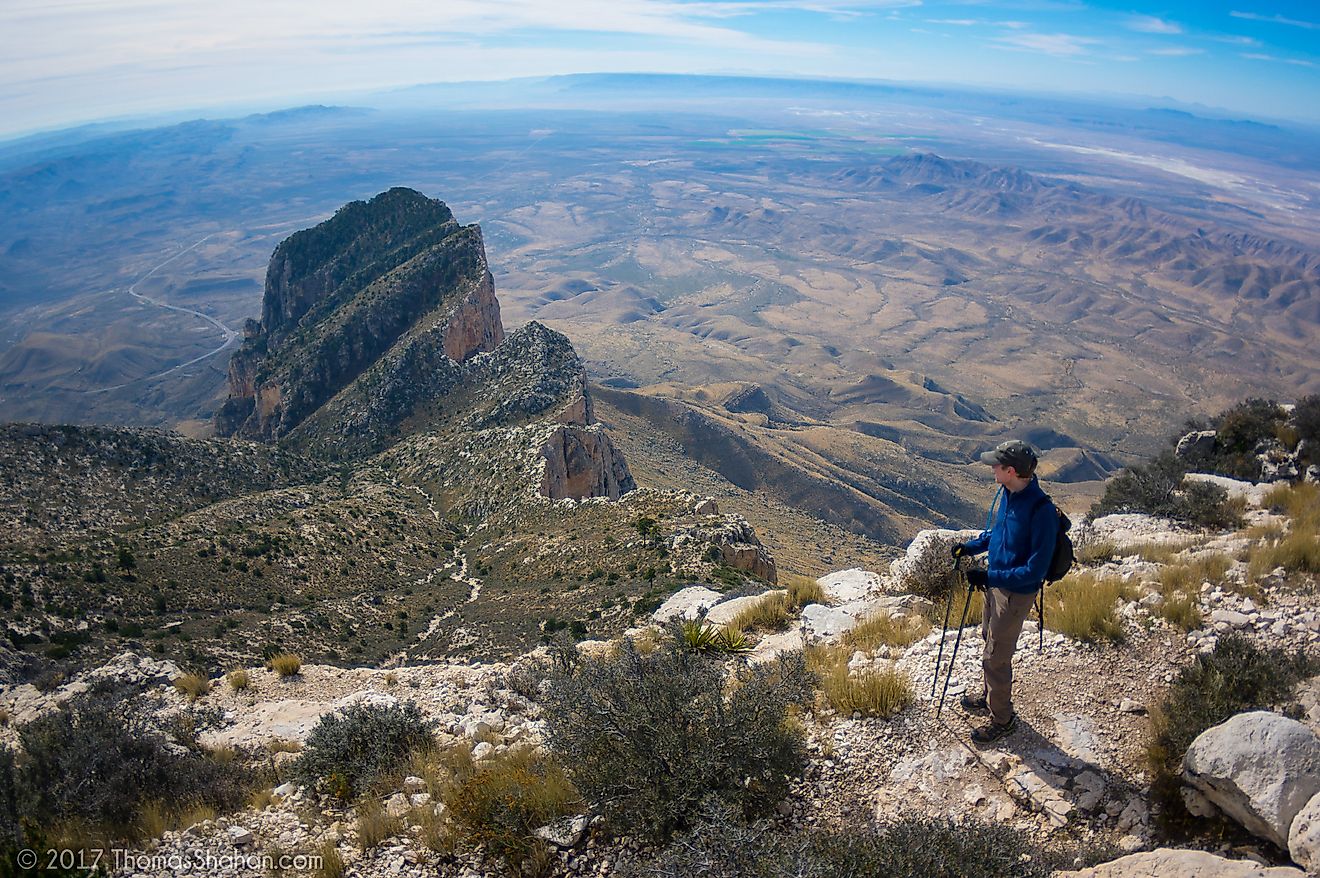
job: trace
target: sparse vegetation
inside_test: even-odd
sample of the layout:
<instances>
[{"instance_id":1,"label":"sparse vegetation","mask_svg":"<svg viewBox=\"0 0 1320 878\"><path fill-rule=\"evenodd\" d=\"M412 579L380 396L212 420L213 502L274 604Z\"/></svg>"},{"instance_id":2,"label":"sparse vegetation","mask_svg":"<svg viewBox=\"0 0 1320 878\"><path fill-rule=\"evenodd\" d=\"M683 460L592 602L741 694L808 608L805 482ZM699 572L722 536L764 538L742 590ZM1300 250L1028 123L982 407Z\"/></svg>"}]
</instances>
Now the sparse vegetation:
<instances>
[{"instance_id":1,"label":"sparse vegetation","mask_svg":"<svg viewBox=\"0 0 1320 878\"><path fill-rule=\"evenodd\" d=\"M1075 640L1093 642L1104 640L1115 642L1123 640L1123 628L1116 611L1117 602L1134 598L1134 588L1118 577L1100 577L1089 571L1074 571L1059 582L1046 586L1044 594L1046 626Z\"/></svg>"},{"instance_id":2,"label":"sparse vegetation","mask_svg":"<svg viewBox=\"0 0 1320 878\"><path fill-rule=\"evenodd\" d=\"M1090 519L1117 513L1145 513L1208 528L1234 528L1241 522L1241 505L1230 502L1225 491L1216 485L1200 482L1184 484L1185 464L1167 451L1146 464L1126 468L1106 484L1105 493L1092 507L1088 514Z\"/></svg>"},{"instance_id":3,"label":"sparse vegetation","mask_svg":"<svg viewBox=\"0 0 1320 878\"><path fill-rule=\"evenodd\" d=\"M825 604L827 599L824 589L816 579L810 577L798 575L786 575L783 579L791 606L797 610L809 604Z\"/></svg>"},{"instance_id":4,"label":"sparse vegetation","mask_svg":"<svg viewBox=\"0 0 1320 878\"><path fill-rule=\"evenodd\" d=\"M786 629L790 623L790 600L786 593L777 591L769 594L737 613L730 622L730 627L739 631L753 630L778 631Z\"/></svg>"},{"instance_id":5,"label":"sparse vegetation","mask_svg":"<svg viewBox=\"0 0 1320 878\"><path fill-rule=\"evenodd\" d=\"M81 834L112 839L135 839L149 824L166 823L200 806L226 812L240 806L246 798L250 772L239 762L213 758L204 752L185 725L166 730L149 725L142 713L126 705L127 692L103 684L18 729L21 751L16 763L14 788L21 812L36 826L58 833L61 827L79 826Z\"/></svg>"},{"instance_id":6,"label":"sparse vegetation","mask_svg":"<svg viewBox=\"0 0 1320 878\"><path fill-rule=\"evenodd\" d=\"M457 778L445 801L469 842L485 845L490 852L507 860L521 874L539 874L547 863L548 851L545 843L533 835L535 829L577 811L581 805L580 796L560 765L530 748L510 749L475 766L466 775Z\"/></svg>"},{"instance_id":7,"label":"sparse vegetation","mask_svg":"<svg viewBox=\"0 0 1320 878\"><path fill-rule=\"evenodd\" d=\"M898 647L903 649L925 636L932 628L930 621L923 616L891 616L887 613L880 613L862 619L844 636L844 643L850 647L862 650L871 651L880 646Z\"/></svg>"},{"instance_id":8,"label":"sparse vegetation","mask_svg":"<svg viewBox=\"0 0 1320 878\"><path fill-rule=\"evenodd\" d=\"M844 715L859 713L863 715L890 718L909 706L913 698L911 683L907 676L891 667L852 671L848 664L854 650L847 646L813 646L806 651L807 666L819 676L822 694L831 708Z\"/></svg>"},{"instance_id":9,"label":"sparse vegetation","mask_svg":"<svg viewBox=\"0 0 1320 878\"><path fill-rule=\"evenodd\" d=\"M687 823L703 795L711 794L734 804L750 815L763 812L785 794L789 780L801 772L804 762L800 732L785 721L789 707L808 700L812 681L798 652L752 667L735 667L727 684L722 664L669 638L645 656L626 638L615 655L585 656L561 642L555 648L548 695L543 702L547 740L583 796L598 807L618 827L662 837Z\"/></svg>"},{"instance_id":10,"label":"sparse vegetation","mask_svg":"<svg viewBox=\"0 0 1320 878\"><path fill-rule=\"evenodd\" d=\"M361 702L334 713L324 715L311 733L294 767L294 773L302 782L320 786L339 798L351 799L390 779L415 751L430 747L433 742L430 722L424 719L419 708L412 702L385 705Z\"/></svg>"},{"instance_id":11,"label":"sparse vegetation","mask_svg":"<svg viewBox=\"0 0 1320 878\"><path fill-rule=\"evenodd\" d=\"M400 820L388 814L379 798L374 795L364 795L358 803L358 811L356 823L359 847L365 852L377 846L386 839L396 834L403 827Z\"/></svg>"},{"instance_id":12,"label":"sparse vegetation","mask_svg":"<svg viewBox=\"0 0 1320 878\"><path fill-rule=\"evenodd\" d=\"M194 701L208 693L211 687L208 679L200 674L191 673L180 676L173 681L173 686Z\"/></svg>"},{"instance_id":13,"label":"sparse vegetation","mask_svg":"<svg viewBox=\"0 0 1320 878\"><path fill-rule=\"evenodd\" d=\"M762 823L745 824L734 811L706 802L700 821L691 831L660 850L652 859L632 865L622 873L624 878L762 878L766 876L795 876L799 878L833 878L837 876L884 876L888 878L1044 878L1061 866L1072 867L1076 857L1039 848L1026 833L1003 825L971 821L958 822L937 818L914 818L881 826L878 830L807 828L787 831ZM1098 849L1081 858L1083 863L1107 859L1112 852Z\"/></svg>"},{"instance_id":14,"label":"sparse vegetation","mask_svg":"<svg viewBox=\"0 0 1320 878\"><path fill-rule=\"evenodd\" d=\"M246 690L250 687L251 682L248 670L240 668L232 671L226 675L226 681L233 691L238 692Z\"/></svg>"},{"instance_id":15,"label":"sparse vegetation","mask_svg":"<svg viewBox=\"0 0 1320 878\"><path fill-rule=\"evenodd\" d=\"M267 662L267 668L273 671L282 678L289 678L299 674L302 666L302 657L292 653L280 653L271 657Z\"/></svg>"}]
</instances>

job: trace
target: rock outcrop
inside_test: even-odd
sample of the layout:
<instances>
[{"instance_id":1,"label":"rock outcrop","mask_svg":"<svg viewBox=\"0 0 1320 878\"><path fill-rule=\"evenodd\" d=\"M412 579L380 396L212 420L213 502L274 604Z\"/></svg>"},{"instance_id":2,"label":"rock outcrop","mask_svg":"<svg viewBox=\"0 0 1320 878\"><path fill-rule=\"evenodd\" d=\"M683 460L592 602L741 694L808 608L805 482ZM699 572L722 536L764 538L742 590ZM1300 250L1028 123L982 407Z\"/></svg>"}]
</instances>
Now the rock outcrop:
<instances>
[{"instance_id":1,"label":"rock outcrop","mask_svg":"<svg viewBox=\"0 0 1320 878\"><path fill-rule=\"evenodd\" d=\"M1056 878L1202 878L1207 875L1222 878L1304 878L1300 870L1288 867L1274 867L1264 866L1252 861L1231 860L1205 851L1161 848L1153 851L1132 854L1113 861L1082 870L1056 873Z\"/></svg>"},{"instance_id":2,"label":"rock outcrop","mask_svg":"<svg viewBox=\"0 0 1320 878\"><path fill-rule=\"evenodd\" d=\"M1184 777L1221 809L1255 834L1287 850L1293 820L1320 790L1320 740L1308 726L1274 713L1257 711L1237 715L1197 736L1184 758Z\"/></svg>"},{"instance_id":3,"label":"rock outcrop","mask_svg":"<svg viewBox=\"0 0 1320 878\"><path fill-rule=\"evenodd\" d=\"M281 438L347 386L409 333L424 331L434 336L445 356L456 364L499 345L504 333L478 226L459 226L445 205L413 191L396 187L366 202L353 202L316 227L295 234L277 247L268 270L260 325L246 327L244 344L231 362L229 398L216 416L217 433L266 440Z\"/></svg>"}]
</instances>

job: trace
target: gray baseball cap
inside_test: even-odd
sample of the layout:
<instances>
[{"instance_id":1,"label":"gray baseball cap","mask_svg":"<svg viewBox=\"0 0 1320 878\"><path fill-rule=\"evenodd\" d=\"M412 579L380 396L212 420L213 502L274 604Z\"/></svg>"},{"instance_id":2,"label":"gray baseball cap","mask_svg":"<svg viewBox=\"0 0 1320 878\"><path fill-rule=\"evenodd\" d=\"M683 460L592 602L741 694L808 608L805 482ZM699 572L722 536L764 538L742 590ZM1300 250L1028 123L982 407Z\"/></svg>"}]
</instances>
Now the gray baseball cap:
<instances>
[{"instance_id":1,"label":"gray baseball cap","mask_svg":"<svg viewBox=\"0 0 1320 878\"><path fill-rule=\"evenodd\" d=\"M1019 475L1027 475L1033 473L1038 462L1038 455L1031 445L1021 440L1014 439L1003 442L990 451L982 453L979 458L982 463L990 465L1012 466Z\"/></svg>"}]
</instances>

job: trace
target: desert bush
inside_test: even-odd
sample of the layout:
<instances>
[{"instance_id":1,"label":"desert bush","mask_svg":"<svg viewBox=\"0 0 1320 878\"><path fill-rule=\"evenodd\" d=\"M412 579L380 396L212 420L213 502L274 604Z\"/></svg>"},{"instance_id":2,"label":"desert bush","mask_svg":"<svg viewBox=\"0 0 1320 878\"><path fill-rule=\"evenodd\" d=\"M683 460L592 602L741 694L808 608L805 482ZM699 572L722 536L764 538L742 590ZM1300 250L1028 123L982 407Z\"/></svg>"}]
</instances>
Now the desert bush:
<instances>
[{"instance_id":1,"label":"desert bush","mask_svg":"<svg viewBox=\"0 0 1320 878\"><path fill-rule=\"evenodd\" d=\"M1312 445L1314 454L1315 446L1320 444L1320 395L1310 395L1297 400L1292 416L1292 423L1298 434L1299 439L1305 440ZM1316 463L1320 461L1308 458L1307 463Z\"/></svg>"},{"instance_id":2,"label":"desert bush","mask_svg":"<svg viewBox=\"0 0 1320 878\"><path fill-rule=\"evenodd\" d=\"M1235 478L1254 481L1260 479L1260 466L1255 454L1258 444L1276 439L1287 418L1275 401L1256 398L1251 398L1221 413L1216 419L1215 449L1207 466L1214 472Z\"/></svg>"},{"instance_id":3,"label":"desert bush","mask_svg":"<svg viewBox=\"0 0 1320 878\"><path fill-rule=\"evenodd\" d=\"M291 677L300 673L302 662L301 656L291 653L280 653L271 657L266 664L267 668L273 671L283 678Z\"/></svg>"},{"instance_id":4,"label":"desert bush","mask_svg":"<svg viewBox=\"0 0 1320 878\"><path fill-rule=\"evenodd\" d=\"M1108 482L1102 497L1093 504L1088 514L1088 520L1115 513L1145 513L1208 528L1224 528L1237 526L1241 519L1241 507L1229 502L1226 492L1216 485L1203 482L1183 483L1186 467L1172 453L1167 451L1146 464L1126 468Z\"/></svg>"},{"instance_id":5,"label":"desert bush","mask_svg":"<svg viewBox=\"0 0 1320 878\"><path fill-rule=\"evenodd\" d=\"M188 673L173 680L173 687L188 696L191 700L195 700L207 694L210 690L210 681L202 675L194 673Z\"/></svg>"},{"instance_id":6,"label":"desert bush","mask_svg":"<svg viewBox=\"0 0 1320 878\"><path fill-rule=\"evenodd\" d=\"M689 650L670 638L645 655L627 638L614 655L585 656L562 644L556 645L543 703L547 743L567 769L576 788L617 826L662 837L687 822L700 798L708 792L737 805L750 815L765 811L785 794L790 778L801 774L804 762L801 732L784 720L791 705L807 703L812 681L799 652L757 666L732 668L727 682L723 664L701 653Z\"/></svg>"},{"instance_id":7,"label":"desert bush","mask_svg":"<svg viewBox=\"0 0 1320 878\"><path fill-rule=\"evenodd\" d=\"M630 864L622 872L623 878L832 878L836 876L882 876L893 878L1042 878L1061 865L1073 866L1075 860L1038 847L1026 833L1006 826L975 821L956 822L938 818L915 818L884 825L875 830L810 828L785 831L763 823L746 824L734 813L708 804L703 810L703 819L689 832L658 851L651 859Z\"/></svg>"},{"instance_id":8,"label":"desert bush","mask_svg":"<svg viewBox=\"0 0 1320 878\"><path fill-rule=\"evenodd\" d=\"M731 626L740 631L756 629L760 630L775 631L785 630L790 623L790 600L787 594L776 592L767 595L749 606L738 612L730 622Z\"/></svg>"},{"instance_id":9,"label":"desert bush","mask_svg":"<svg viewBox=\"0 0 1320 878\"><path fill-rule=\"evenodd\" d=\"M817 580L806 576L793 575L786 578L786 585L790 604L797 610L809 604L824 604L827 600L824 588Z\"/></svg>"},{"instance_id":10,"label":"desert bush","mask_svg":"<svg viewBox=\"0 0 1320 878\"><path fill-rule=\"evenodd\" d=\"M251 684L250 676L246 670L241 668L230 672L226 677L227 682L233 691L237 692L245 690L249 688Z\"/></svg>"},{"instance_id":11,"label":"desert bush","mask_svg":"<svg viewBox=\"0 0 1320 878\"><path fill-rule=\"evenodd\" d=\"M23 814L36 825L46 828L77 823L112 838L136 838L146 812L157 803L169 803L168 813L175 814L200 806L227 812L243 805L251 775L241 763L212 760L182 724L168 732L150 725L143 711L130 707L127 691L100 685L18 729L21 751L17 764L17 796Z\"/></svg>"},{"instance_id":12,"label":"desert bush","mask_svg":"<svg viewBox=\"0 0 1320 878\"><path fill-rule=\"evenodd\" d=\"M352 798L391 777L415 751L430 747L433 742L432 723L424 719L419 708L412 702L385 705L360 702L338 712L325 715L311 732L293 768L293 774L305 783L319 785L340 798Z\"/></svg>"},{"instance_id":13,"label":"desert bush","mask_svg":"<svg viewBox=\"0 0 1320 878\"><path fill-rule=\"evenodd\" d=\"M1290 655L1279 649L1263 650L1241 635L1231 634L1220 638L1211 653L1198 656L1192 665L1180 672L1163 699L1151 713L1152 737L1148 755L1154 768L1175 771L1193 740L1202 732L1242 712L1271 707L1289 698L1296 684L1319 669L1320 664L1301 653Z\"/></svg>"},{"instance_id":14,"label":"desert bush","mask_svg":"<svg viewBox=\"0 0 1320 878\"><path fill-rule=\"evenodd\" d=\"M880 670L851 670L848 663L853 651L848 645L811 647L806 652L808 667L819 676L822 695L832 708L842 714L849 715L856 713L890 719L911 704L913 695L910 678L890 666Z\"/></svg>"},{"instance_id":15,"label":"desert bush","mask_svg":"<svg viewBox=\"0 0 1320 878\"><path fill-rule=\"evenodd\" d=\"M548 851L545 843L533 834L535 829L580 810L581 798L561 766L552 759L538 754L531 748L523 747L506 751L475 766L475 770L458 779L446 797L446 804L468 840L503 858L519 873L537 873L545 862Z\"/></svg>"},{"instance_id":16,"label":"desert bush","mask_svg":"<svg viewBox=\"0 0 1320 878\"><path fill-rule=\"evenodd\" d=\"M961 580L956 574L950 551L953 544L959 541L953 536L943 536L939 534L931 534L918 554L908 556L900 562L899 584L903 591L935 601L941 600L951 592L956 592L961 586Z\"/></svg>"},{"instance_id":17,"label":"desert bush","mask_svg":"<svg viewBox=\"0 0 1320 878\"><path fill-rule=\"evenodd\" d=\"M1102 640L1117 642L1124 640L1123 628L1117 613L1117 603L1121 600L1130 600L1133 596L1133 588L1122 579L1115 577L1102 577L1088 571L1069 573L1063 580L1045 587L1044 598L1046 625L1051 629L1081 642L1096 642Z\"/></svg>"},{"instance_id":18,"label":"desert bush","mask_svg":"<svg viewBox=\"0 0 1320 878\"><path fill-rule=\"evenodd\" d=\"M856 649L871 651L880 646L905 647L910 645L925 636L931 629L931 622L923 616L891 616L886 613L879 613L862 619L844 636L844 643Z\"/></svg>"}]
</instances>

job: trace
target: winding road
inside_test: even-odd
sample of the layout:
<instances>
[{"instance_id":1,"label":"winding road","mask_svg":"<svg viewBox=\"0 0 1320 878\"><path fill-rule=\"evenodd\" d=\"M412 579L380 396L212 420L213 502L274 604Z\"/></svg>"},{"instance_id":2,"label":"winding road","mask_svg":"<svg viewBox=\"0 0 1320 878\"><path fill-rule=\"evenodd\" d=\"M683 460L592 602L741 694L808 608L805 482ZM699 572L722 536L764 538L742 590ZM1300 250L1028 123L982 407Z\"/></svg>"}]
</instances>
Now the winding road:
<instances>
[{"instance_id":1,"label":"winding road","mask_svg":"<svg viewBox=\"0 0 1320 878\"><path fill-rule=\"evenodd\" d=\"M143 274L128 287L127 293L142 303L193 316L210 324L222 333L223 342L213 350L164 370L112 386L83 391L88 394L111 392L138 383L162 377L216 355L232 345L240 336L239 332L228 327L213 317L201 312L157 300L137 292L137 286L152 276L162 268L200 246L212 237L214 233L209 234L164 260Z\"/></svg>"}]
</instances>

